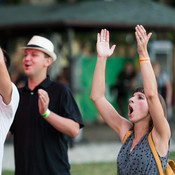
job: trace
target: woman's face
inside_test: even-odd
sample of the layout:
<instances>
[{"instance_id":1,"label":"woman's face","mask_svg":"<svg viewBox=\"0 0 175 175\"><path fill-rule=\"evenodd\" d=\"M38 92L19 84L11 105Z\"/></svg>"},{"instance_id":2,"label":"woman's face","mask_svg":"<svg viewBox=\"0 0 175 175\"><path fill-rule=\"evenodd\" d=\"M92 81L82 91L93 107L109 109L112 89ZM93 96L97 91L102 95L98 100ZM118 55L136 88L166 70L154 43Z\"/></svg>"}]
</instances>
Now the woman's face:
<instances>
[{"instance_id":1,"label":"woman's face","mask_svg":"<svg viewBox=\"0 0 175 175\"><path fill-rule=\"evenodd\" d=\"M147 100L145 94L140 92L135 92L131 98L129 100L130 104L129 102L128 109L128 115L129 119L132 123L136 123L140 121L145 119L148 115L149 117L149 113Z\"/></svg>"}]
</instances>

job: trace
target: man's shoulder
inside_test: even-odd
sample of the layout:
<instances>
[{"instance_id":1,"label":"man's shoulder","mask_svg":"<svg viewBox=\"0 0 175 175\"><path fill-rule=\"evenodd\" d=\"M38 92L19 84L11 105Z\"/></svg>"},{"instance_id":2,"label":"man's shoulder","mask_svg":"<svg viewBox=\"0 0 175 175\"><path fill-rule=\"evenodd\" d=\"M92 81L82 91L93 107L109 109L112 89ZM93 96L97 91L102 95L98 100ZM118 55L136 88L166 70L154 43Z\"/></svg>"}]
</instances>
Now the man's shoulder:
<instances>
[{"instance_id":1,"label":"man's shoulder","mask_svg":"<svg viewBox=\"0 0 175 175\"><path fill-rule=\"evenodd\" d=\"M56 81L52 81L51 86L52 87L56 87L62 89L69 89L69 86L66 84Z\"/></svg>"},{"instance_id":2,"label":"man's shoulder","mask_svg":"<svg viewBox=\"0 0 175 175\"><path fill-rule=\"evenodd\" d=\"M26 86L18 88L17 88L19 92L19 93L23 91L24 91L25 87Z\"/></svg>"},{"instance_id":3,"label":"man's shoulder","mask_svg":"<svg viewBox=\"0 0 175 175\"><path fill-rule=\"evenodd\" d=\"M63 95L71 92L70 87L66 84L60 82L54 81L50 84L50 85L47 90L49 92L50 90L50 93L55 93L56 95L56 92L60 94L61 93Z\"/></svg>"}]
</instances>

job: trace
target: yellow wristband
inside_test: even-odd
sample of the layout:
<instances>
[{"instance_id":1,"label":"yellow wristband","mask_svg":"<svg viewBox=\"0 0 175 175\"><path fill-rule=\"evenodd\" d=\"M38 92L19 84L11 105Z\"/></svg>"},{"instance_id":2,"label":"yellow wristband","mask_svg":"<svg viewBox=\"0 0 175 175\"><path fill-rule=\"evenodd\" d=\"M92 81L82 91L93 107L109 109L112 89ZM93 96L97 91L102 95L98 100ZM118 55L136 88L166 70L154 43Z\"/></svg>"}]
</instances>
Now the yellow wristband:
<instances>
[{"instance_id":1,"label":"yellow wristband","mask_svg":"<svg viewBox=\"0 0 175 175\"><path fill-rule=\"evenodd\" d=\"M43 116L43 118L47 118L50 114L50 110L48 108L45 113L41 116Z\"/></svg>"},{"instance_id":2,"label":"yellow wristband","mask_svg":"<svg viewBox=\"0 0 175 175\"><path fill-rule=\"evenodd\" d=\"M141 58L139 59L140 63L145 63L150 62L150 58Z\"/></svg>"}]
</instances>

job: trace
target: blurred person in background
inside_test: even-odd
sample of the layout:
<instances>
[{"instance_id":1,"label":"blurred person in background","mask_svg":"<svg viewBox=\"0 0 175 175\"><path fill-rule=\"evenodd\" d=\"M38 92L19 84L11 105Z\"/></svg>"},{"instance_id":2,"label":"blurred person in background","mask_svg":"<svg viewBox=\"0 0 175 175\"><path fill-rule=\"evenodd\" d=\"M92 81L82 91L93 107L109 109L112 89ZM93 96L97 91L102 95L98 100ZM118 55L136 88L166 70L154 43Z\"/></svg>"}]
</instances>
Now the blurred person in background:
<instances>
[{"instance_id":1,"label":"blurred person in background","mask_svg":"<svg viewBox=\"0 0 175 175\"><path fill-rule=\"evenodd\" d=\"M80 112L76 103L68 86L59 82L53 82L47 74L48 67L58 58L54 52L54 47L51 41L46 38L39 36L33 36L27 45L24 49L23 68L24 72L28 79L26 85L22 88L19 89L20 97L20 101L18 109L16 113L15 118L10 131L14 136L15 169L15 175L70 175L70 167L68 159L68 137L75 138L78 134L80 129L84 126Z\"/></svg>"},{"instance_id":2,"label":"blurred person in background","mask_svg":"<svg viewBox=\"0 0 175 175\"><path fill-rule=\"evenodd\" d=\"M121 141L122 143L128 131L132 130L132 132L128 138L124 142L118 155L117 162L117 175L134 174L142 174L149 175L151 174L158 175L158 169L153 155L148 142L148 135L151 134L152 138L161 161L162 166L164 171L166 167L168 161L169 153L169 143L171 135L170 128L166 118L166 106L162 96L158 95L156 79L152 68L149 56L147 49L147 45L149 40L151 36L151 32L147 35L145 30L142 25L137 25L135 28L135 34L137 42L137 50L139 57L142 78L143 84L143 88L137 88L129 100L128 110L128 114L129 120L120 115L115 109L107 100L104 95L105 89L105 71L107 58L111 56L115 48L114 44L110 49L109 42L109 33L106 29L102 29L101 32L97 36L97 60L94 73L91 94L91 99L94 103L97 109L103 118L110 127L119 135Z\"/></svg>"},{"instance_id":3,"label":"blurred person in background","mask_svg":"<svg viewBox=\"0 0 175 175\"><path fill-rule=\"evenodd\" d=\"M153 63L153 68L157 82L158 86L158 92L162 95L165 100L167 107L167 112L169 111L168 108L171 108L172 102L172 88L169 75L164 71L161 71L161 67L159 62L157 61ZM168 115L168 119L169 119L172 117Z\"/></svg>"},{"instance_id":4,"label":"blurred person in background","mask_svg":"<svg viewBox=\"0 0 175 175\"><path fill-rule=\"evenodd\" d=\"M115 85L114 85L113 89L115 88L117 90L116 101L116 105L117 105L119 110L120 110L121 115L127 118L127 108L129 103L129 99L132 94L132 93L135 88L136 84L136 72L134 70L133 66L131 62L127 61L128 62L125 62L123 70L120 72L116 79Z\"/></svg>"},{"instance_id":5,"label":"blurred person in background","mask_svg":"<svg viewBox=\"0 0 175 175\"><path fill-rule=\"evenodd\" d=\"M155 75L158 87L158 92L162 95L165 100L167 108L167 118L169 122L171 129L172 129L171 123L172 115L172 87L169 75L164 71L161 70L161 66L159 62L157 61L153 63L153 68Z\"/></svg>"},{"instance_id":6,"label":"blurred person in background","mask_svg":"<svg viewBox=\"0 0 175 175\"><path fill-rule=\"evenodd\" d=\"M2 164L4 148L4 143L9 130L12 123L18 106L19 100L19 94L16 86L12 83L7 69L10 65L10 58L6 51L0 48L0 173L1 175L2 168Z\"/></svg>"}]
</instances>

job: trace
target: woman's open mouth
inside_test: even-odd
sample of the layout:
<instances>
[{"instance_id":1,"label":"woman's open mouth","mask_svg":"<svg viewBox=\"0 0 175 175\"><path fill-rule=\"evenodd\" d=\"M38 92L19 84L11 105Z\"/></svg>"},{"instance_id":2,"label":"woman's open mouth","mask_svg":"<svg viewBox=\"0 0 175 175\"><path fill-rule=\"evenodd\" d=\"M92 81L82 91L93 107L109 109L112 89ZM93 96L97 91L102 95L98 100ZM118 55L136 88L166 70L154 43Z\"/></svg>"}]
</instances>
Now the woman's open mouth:
<instances>
[{"instance_id":1,"label":"woman's open mouth","mask_svg":"<svg viewBox=\"0 0 175 175\"><path fill-rule=\"evenodd\" d=\"M128 106L128 113L130 116L133 111L133 108L129 105Z\"/></svg>"}]
</instances>

